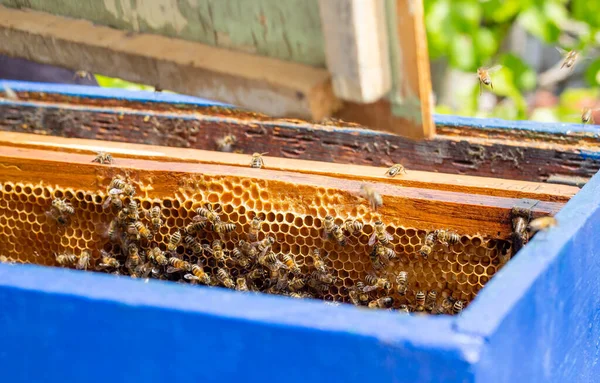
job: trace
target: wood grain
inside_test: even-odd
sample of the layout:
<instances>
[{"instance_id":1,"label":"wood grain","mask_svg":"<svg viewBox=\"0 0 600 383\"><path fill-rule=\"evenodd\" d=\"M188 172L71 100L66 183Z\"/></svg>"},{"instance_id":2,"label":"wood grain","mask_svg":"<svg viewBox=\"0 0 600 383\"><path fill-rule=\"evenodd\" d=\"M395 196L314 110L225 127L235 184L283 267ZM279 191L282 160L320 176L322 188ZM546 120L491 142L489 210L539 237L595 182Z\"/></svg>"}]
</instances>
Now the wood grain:
<instances>
[{"instance_id":1,"label":"wood grain","mask_svg":"<svg viewBox=\"0 0 600 383\"><path fill-rule=\"evenodd\" d=\"M516 181L506 181L501 179L455 175L417 171L410 171L406 174L390 178L385 175L387 168L379 168L356 165L349 165L272 157L265 157L265 169L325 176L349 180L375 182L398 187L409 187L513 198L524 198L556 202L566 202L580 190L572 186ZM18 133L3 133L0 137L0 145L58 151L66 153L86 153L92 159L97 151L105 151L111 153L119 165L121 158L151 159L156 161L219 164L231 166L248 167L250 162L250 155L216 152L191 149L183 149L158 146L120 143L83 139L67 138Z\"/></svg>"},{"instance_id":2,"label":"wood grain","mask_svg":"<svg viewBox=\"0 0 600 383\"><path fill-rule=\"evenodd\" d=\"M191 42L159 36L142 34L131 35L123 31L95 25L86 21L69 19L40 12L17 10L0 7L0 32L3 42L0 46L1 53L78 70L85 70L140 83L157 84L166 89L229 103L275 116L281 116L320 120L330 115L340 104L333 92L329 73L325 70L294 63L222 49Z\"/></svg>"},{"instance_id":3,"label":"wood grain","mask_svg":"<svg viewBox=\"0 0 600 383\"><path fill-rule=\"evenodd\" d=\"M344 217L344 211L362 214L364 221L382 219L391 224L422 229L449 228L464 233L504 238L508 238L511 232L510 211L519 199L487 196L407 187L399 188L389 184L373 183L373 188L383 196L384 204L376 213L369 210L367 201L358 195L362 182L331 177L246 167L191 163L155 161L127 158L120 158L117 165L101 165L90 162L90 155L44 150L0 146L0 182L25 182L38 183L41 179L45 184L87 190L99 190L98 179L125 172L131 178L152 186L153 194L169 194L181 186L182 181L199 175L211 177L245 179L252 183L259 182L262 190L279 195L288 195L290 208L297 212L306 211L319 191L323 191L338 204L337 214ZM564 204L554 202L540 202L532 209L534 217L557 213ZM322 218L330 212L315 210L310 212Z\"/></svg>"},{"instance_id":4,"label":"wood grain","mask_svg":"<svg viewBox=\"0 0 600 383\"><path fill-rule=\"evenodd\" d=\"M326 54L327 69L332 75L333 88L336 95L343 100L361 103L371 103L385 97L391 88L390 62L388 48L388 41L384 2L380 0L320 0L319 4Z\"/></svg>"}]
</instances>

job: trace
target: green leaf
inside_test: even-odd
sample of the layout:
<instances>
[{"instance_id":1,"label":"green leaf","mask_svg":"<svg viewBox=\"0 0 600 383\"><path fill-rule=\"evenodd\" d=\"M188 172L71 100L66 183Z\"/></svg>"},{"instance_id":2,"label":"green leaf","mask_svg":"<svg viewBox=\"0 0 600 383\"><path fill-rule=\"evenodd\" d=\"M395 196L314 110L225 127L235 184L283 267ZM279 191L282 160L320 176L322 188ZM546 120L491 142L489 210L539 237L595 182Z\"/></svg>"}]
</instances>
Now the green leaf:
<instances>
[{"instance_id":1,"label":"green leaf","mask_svg":"<svg viewBox=\"0 0 600 383\"><path fill-rule=\"evenodd\" d=\"M486 62L491 56L497 52L498 48L498 41L495 35L489 28L481 27L476 32L473 37L475 48L478 54L478 62Z\"/></svg>"},{"instance_id":2,"label":"green leaf","mask_svg":"<svg viewBox=\"0 0 600 383\"><path fill-rule=\"evenodd\" d=\"M594 0L573 0L571 5L572 15L575 19L583 21L587 23L593 27L600 27L600 1Z\"/></svg>"},{"instance_id":3,"label":"green leaf","mask_svg":"<svg viewBox=\"0 0 600 383\"><path fill-rule=\"evenodd\" d=\"M482 15L482 10L479 4L475 2L460 1L453 4L451 8L451 16L453 27L458 31L466 33L473 33L480 27Z\"/></svg>"},{"instance_id":4,"label":"green leaf","mask_svg":"<svg viewBox=\"0 0 600 383\"><path fill-rule=\"evenodd\" d=\"M491 0L482 3L482 8L484 13L484 17L497 23L503 23L511 21L518 13L522 8L524 4L521 3L525 3L519 0Z\"/></svg>"},{"instance_id":5,"label":"green leaf","mask_svg":"<svg viewBox=\"0 0 600 383\"><path fill-rule=\"evenodd\" d=\"M557 41L557 40L560 35L561 31L544 13L539 7L532 7L523 11L518 17L518 22L531 34L542 39L548 43Z\"/></svg>"},{"instance_id":6,"label":"green leaf","mask_svg":"<svg viewBox=\"0 0 600 383\"><path fill-rule=\"evenodd\" d=\"M537 79L536 72L518 56L508 53L510 54L504 54L501 60L502 66L511 71L516 87L520 90L529 91L535 89Z\"/></svg>"},{"instance_id":7,"label":"green leaf","mask_svg":"<svg viewBox=\"0 0 600 383\"><path fill-rule=\"evenodd\" d=\"M453 38L450 44L450 64L454 67L466 71L473 71L476 69L475 52L473 42L470 36L466 34L459 34Z\"/></svg>"},{"instance_id":8,"label":"green leaf","mask_svg":"<svg viewBox=\"0 0 600 383\"><path fill-rule=\"evenodd\" d=\"M588 84L593 87L594 86L599 86L600 84L600 58L598 58L589 65L586 71L584 76Z\"/></svg>"}]
</instances>

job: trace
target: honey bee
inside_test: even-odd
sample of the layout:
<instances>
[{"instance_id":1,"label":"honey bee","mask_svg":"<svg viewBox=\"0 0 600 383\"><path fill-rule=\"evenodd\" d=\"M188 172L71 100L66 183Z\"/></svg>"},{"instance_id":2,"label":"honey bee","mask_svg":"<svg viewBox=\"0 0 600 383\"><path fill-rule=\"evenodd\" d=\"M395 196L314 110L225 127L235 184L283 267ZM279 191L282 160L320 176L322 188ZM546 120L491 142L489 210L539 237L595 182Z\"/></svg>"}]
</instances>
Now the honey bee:
<instances>
[{"instance_id":1,"label":"honey bee","mask_svg":"<svg viewBox=\"0 0 600 383\"><path fill-rule=\"evenodd\" d=\"M127 219L131 221L135 221L139 219L139 211L137 202L133 200L131 200L128 205L126 211L127 215Z\"/></svg>"},{"instance_id":2,"label":"honey bee","mask_svg":"<svg viewBox=\"0 0 600 383\"><path fill-rule=\"evenodd\" d=\"M225 254L223 250L222 242L219 240L214 240L212 244L212 255L218 260L223 261L225 258Z\"/></svg>"},{"instance_id":3,"label":"honey bee","mask_svg":"<svg viewBox=\"0 0 600 383\"><path fill-rule=\"evenodd\" d=\"M216 140L218 150L224 152L231 152L233 148L237 141L236 136L229 134L220 139Z\"/></svg>"},{"instance_id":4,"label":"honey bee","mask_svg":"<svg viewBox=\"0 0 600 383\"><path fill-rule=\"evenodd\" d=\"M200 282L206 285L210 284L211 280L209 275L205 272L202 266L195 264L196 265L191 265L191 274L186 274L185 273L184 278L190 280L195 280Z\"/></svg>"},{"instance_id":5,"label":"honey bee","mask_svg":"<svg viewBox=\"0 0 600 383\"><path fill-rule=\"evenodd\" d=\"M336 278L330 274L326 273L320 273L316 271L313 271L310 276L312 280L316 281L320 283L329 285L335 282Z\"/></svg>"},{"instance_id":6,"label":"honey bee","mask_svg":"<svg viewBox=\"0 0 600 383\"><path fill-rule=\"evenodd\" d=\"M101 250L101 256L100 263L97 265L103 268L119 268L120 266L120 262L113 256L103 250Z\"/></svg>"},{"instance_id":7,"label":"honey bee","mask_svg":"<svg viewBox=\"0 0 600 383\"><path fill-rule=\"evenodd\" d=\"M418 291L415 295L416 308L415 309L416 312L420 312L424 311L425 302L426 296L424 292L422 291Z\"/></svg>"},{"instance_id":8,"label":"honey bee","mask_svg":"<svg viewBox=\"0 0 600 383\"><path fill-rule=\"evenodd\" d=\"M435 230L434 235L439 242L443 244L447 247L456 243L460 242L460 235L459 235L455 232L443 229L437 229L439 230Z\"/></svg>"},{"instance_id":9,"label":"honey bee","mask_svg":"<svg viewBox=\"0 0 600 383\"><path fill-rule=\"evenodd\" d=\"M176 257L169 257L168 261L170 265L172 265L167 268L167 273L173 273L181 271L191 272L193 268L193 265L188 262L183 260Z\"/></svg>"},{"instance_id":10,"label":"honey bee","mask_svg":"<svg viewBox=\"0 0 600 383\"><path fill-rule=\"evenodd\" d=\"M90 72L83 70L79 70L77 71L76 71L73 77L73 80L77 78L93 80L93 76Z\"/></svg>"},{"instance_id":11,"label":"honey bee","mask_svg":"<svg viewBox=\"0 0 600 383\"><path fill-rule=\"evenodd\" d=\"M253 153L252 156L250 164L251 169L252 168L257 168L259 169L263 167L264 165L264 161L262 157L264 155L269 153Z\"/></svg>"},{"instance_id":12,"label":"honey bee","mask_svg":"<svg viewBox=\"0 0 600 383\"><path fill-rule=\"evenodd\" d=\"M67 253L63 253L61 254L55 255L56 262L61 266L64 267L68 267L73 265L76 263L77 259L76 255Z\"/></svg>"},{"instance_id":13,"label":"honey bee","mask_svg":"<svg viewBox=\"0 0 600 383\"><path fill-rule=\"evenodd\" d=\"M424 305L426 310L430 312L433 310L437 300L437 292L434 290L430 290L432 291L429 291L426 297L425 303Z\"/></svg>"},{"instance_id":14,"label":"honey bee","mask_svg":"<svg viewBox=\"0 0 600 383\"><path fill-rule=\"evenodd\" d=\"M391 297L383 297L372 301L368 303L368 307L371 308L390 308L393 304L393 298Z\"/></svg>"},{"instance_id":15,"label":"honey bee","mask_svg":"<svg viewBox=\"0 0 600 383\"><path fill-rule=\"evenodd\" d=\"M167 246L167 250L173 252L171 251L175 251L181 242L182 239L181 232L177 231L170 236L169 241Z\"/></svg>"},{"instance_id":16,"label":"honey bee","mask_svg":"<svg viewBox=\"0 0 600 383\"><path fill-rule=\"evenodd\" d=\"M191 249L195 256L203 253L203 249L204 249L200 243L192 236L188 235L186 235L183 240L186 246L190 249Z\"/></svg>"},{"instance_id":17,"label":"honey bee","mask_svg":"<svg viewBox=\"0 0 600 383\"><path fill-rule=\"evenodd\" d=\"M247 278L251 280L263 280L267 277L267 273L265 269L261 267L260 267L252 269L249 273L248 272Z\"/></svg>"},{"instance_id":18,"label":"honey bee","mask_svg":"<svg viewBox=\"0 0 600 383\"><path fill-rule=\"evenodd\" d=\"M289 282L288 286L291 292L292 291L297 291L303 289L306 284L306 283L305 279L301 277L296 276Z\"/></svg>"},{"instance_id":19,"label":"honey bee","mask_svg":"<svg viewBox=\"0 0 600 383\"><path fill-rule=\"evenodd\" d=\"M156 246L151 249L148 254L148 258L152 261L159 265L164 266L168 265L168 259L165 255L165 254L160 248Z\"/></svg>"},{"instance_id":20,"label":"honey bee","mask_svg":"<svg viewBox=\"0 0 600 383\"><path fill-rule=\"evenodd\" d=\"M354 287L355 288L350 289L349 294L351 301L357 306L366 304L369 300L369 295L367 294L363 291L365 287L364 282L360 281L359 282L358 281Z\"/></svg>"},{"instance_id":21,"label":"honey bee","mask_svg":"<svg viewBox=\"0 0 600 383\"><path fill-rule=\"evenodd\" d=\"M67 201L63 199L59 198L54 198L52 201L52 207L57 210L60 214L64 214L73 215L75 211L74 210L73 206Z\"/></svg>"},{"instance_id":22,"label":"honey bee","mask_svg":"<svg viewBox=\"0 0 600 383\"><path fill-rule=\"evenodd\" d=\"M274 243L275 243L275 239L271 236L267 236L264 240L253 243L257 248L258 252L262 255L266 254Z\"/></svg>"},{"instance_id":23,"label":"honey bee","mask_svg":"<svg viewBox=\"0 0 600 383\"><path fill-rule=\"evenodd\" d=\"M220 216L217 211L220 210L220 206L215 209L211 204L206 204L206 207L201 207L196 210L197 215L192 219L196 222L208 220L213 226L221 222Z\"/></svg>"},{"instance_id":24,"label":"honey bee","mask_svg":"<svg viewBox=\"0 0 600 383\"><path fill-rule=\"evenodd\" d=\"M363 228L363 223L357 220L347 219L341 226L343 230L345 230L352 235L361 233Z\"/></svg>"},{"instance_id":25,"label":"honey bee","mask_svg":"<svg viewBox=\"0 0 600 383\"><path fill-rule=\"evenodd\" d=\"M219 222L215 225L213 225L213 228L216 233L220 235L227 234L225 233L230 233L236 230L236 225L233 223L229 223Z\"/></svg>"},{"instance_id":26,"label":"honey bee","mask_svg":"<svg viewBox=\"0 0 600 383\"><path fill-rule=\"evenodd\" d=\"M258 260L259 264L263 265L263 266L267 267L273 271L277 270L283 265L279 260L277 256L274 252L271 251L263 255L259 256Z\"/></svg>"},{"instance_id":27,"label":"honey bee","mask_svg":"<svg viewBox=\"0 0 600 383\"><path fill-rule=\"evenodd\" d=\"M259 241L258 240L258 236L260 232L262 223L263 221L259 218L256 215L252 220L250 224L250 229L248 235L248 239L253 242Z\"/></svg>"},{"instance_id":28,"label":"honey bee","mask_svg":"<svg viewBox=\"0 0 600 383\"><path fill-rule=\"evenodd\" d=\"M327 273L327 267L325 263L321 257L320 250L315 248L314 250L313 248L313 264L317 272L322 273Z\"/></svg>"},{"instance_id":29,"label":"honey bee","mask_svg":"<svg viewBox=\"0 0 600 383\"><path fill-rule=\"evenodd\" d=\"M293 292L289 294L289 297L297 299L301 299L305 297L301 294L296 292Z\"/></svg>"},{"instance_id":30,"label":"honey bee","mask_svg":"<svg viewBox=\"0 0 600 383\"><path fill-rule=\"evenodd\" d=\"M462 312L464 305L463 301L459 300L456 300L453 305L452 308L453 313L455 314L459 314Z\"/></svg>"},{"instance_id":31,"label":"honey bee","mask_svg":"<svg viewBox=\"0 0 600 383\"><path fill-rule=\"evenodd\" d=\"M561 48L557 47L557 49L564 57L560 67L560 69L565 68L567 68L573 70L575 64L579 55L579 51L573 50L567 51Z\"/></svg>"},{"instance_id":32,"label":"honey bee","mask_svg":"<svg viewBox=\"0 0 600 383\"><path fill-rule=\"evenodd\" d=\"M109 227L107 233L108 237L111 242L117 242L119 238L118 235L118 223L116 219L112 219L109 225Z\"/></svg>"},{"instance_id":33,"label":"honey bee","mask_svg":"<svg viewBox=\"0 0 600 383\"><path fill-rule=\"evenodd\" d=\"M480 96L482 95L483 87L483 85L490 86L493 91L493 86L490 74L502 68L502 65L496 65L494 66L489 68L481 67L477 69L477 74L479 82L480 88Z\"/></svg>"},{"instance_id":34,"label":"honey bee","mask_svg":"<svg viewBox=\"0 0 600 383\"><path fill-rule=\"evenodd\" d=\"M186 226L184 229L187 234L194 234L198 233L206 227L206 221L199 221L197 222L193 222Z\"/></svg>"},{"instance_id":35,"label":"honey bee","mask_svg":"<svg viewBox=\"0 0 600 383\"><path fill-rule=\"evenodd\" d=\"M126 233L129 237L129 238L137 240L140 238L139 233L136 227L135 223L131 223L129 224L128 224L126 229Z\"/></svg>"},{"instance_id":36,"label":"honey bee","mask_svg":"<svg viewBox=\"0 0 600 383\"><path fill-rule=\"evenodd\" d=\"M102 164L112 164L113 162L113 158L111 154L106 152L100 151L99 153L98 151L96 157L91 161L94 162Z\"/></svg>"},{"instance_id":37,"label":"honey bee","mask_svg":"<svg viewBox=\"0 0 600 383\"><path fill-rule=\"evenodd\" d=\"M370 186L366 184L361 185L360 194L362 197L369 201L371 208L375 211L383 205L383 200L380 194L377 192Z\"/></svg>"},{"instance_id":38,"label":"honey bee","mask_svg":"<svg viewBox=\"0 0 600 383\"><path fill-rule=\"evenodd\" d=\"M226 270L222 268L218 268L216 274L217 279L226 287L231 289L235 288L235 284Z\"/></svg>"},{"instance_id":39,"label":"honey bee","mask_svg":"<svg viewBox=\"0 0 600 383\"><path fill-rule=\"evenodd\" d=\"M122 178L119 176L117 176L112 179L110 184L108 185L107 192L108 190L110 195L110 189L117 189L121 191L125 194L131 197L136 194L135 193L135 188L128 183Z\"/></svg>"},{"instance_id":40,"label":"honey bee","mask_svg":"<svg viewBox=\"0 0 600 383\"><path fill-rule=\"evenodd\" d=\"M389 290L391 289L391 284L388 279L374 276L375 275L368 274L365 278L365 282L366 286L363 288L363 292L367 293L373 291L380 289Z\"/></svg>"},{"instance_id":41,"label":"honey bee","mask_svg":"<svg viewBox=\"0 0 600 383\"><path fill-rule=\"evenodd\" d=\"M435 232L431 232L426 235L424 242L419 251L419 254L426 260L431 253L434 245L435 244L436 236Z\"/></svg>"},{"instance_id":42,"label":"honey bee","mask_svg":"<svg viewBox=\"0 0 600 383\"><path fill-rule=\"evenodd\" d=\"M345 246L347 243L347 239L345 235L343 230L336 224L334 218L329 215L324 218L323 224L324 228L323 233L323 239L331 239L331 238L335 239L337 243L341 246Z\"/></svg>"},{"instance_id":43,"label":"honey bee","mask_svg":"<svg viewBox=\"0 0 600 383\"><path fill-rule=\"evenodd\" d=\"M252 244L243 240L239 240L238 245L243 254L251 259L255 259L258 256L259 252L257 248Z\"/></svg>"},{"instance_id":44,"label":"honey bee","mask_svg":"<svg viewBox=\"0 0 600 383\"><path fill-rule=\"evenodd\" d=\"M238 277L236 280L236 290L239 291L249 291L246 279L242 277Z\"/></svg>"},{"instance_id":45,"label":"honey bee","mask_svg":"<svg viewBox=\"0 0 600 383\"><path fill-rule=\"evenodd\" d=\"M163 224L163 222L161 218L161 211L159 206L154 206L150 211L150 213L149 213L152 226L152 229L155 231L159 229Z\"/></svg>"},{"instance_id":46,"label":"honey bee","mask_svg":"<svg viewBox=\"0 0 600 383\"><path fill-rule=\"evenodd\" d=\"M449 313L453 306L455 302L451 297L445 297L440 304L435 306L432 312L432 314L438 314L436 315Z\"/></svg>"},{"instance_id":47,"label":"honey bee","mask_svg":"<svg viewBox=\"0 0 600 383\"><path fill-rule=\"evenodd\" d=\"M539 231L545 231L553 227L558 226L558 221L554 217L550 216L545 216L547 217L542 217L535 219L530 222L528 226L531 233L535 233Z\"/></svg>"},{"instance_id":48,"label":"honey bee","mask_svg":"<svg viewBox=\"0 0 600 383\"><path fill-rule=\"evenodd\" d=\"M122 192L123 194L123 189L112 188L108 191L108 195L103 205L103 209L106 209L111 205L117 209L119 210L123 207L121 197Z\"/></svg>"},{"instance_id":49,"label":"honey bee","mask_svg":"<svg viewBox=\"0 0 600 383\"><path fill-rule=\"evenodd\" d=\"M91 254L88 250L83 250L78 258L76 268L79 270L87 270L90 264Z\"/></svg>"},{"instance_id":50,"label":"honey bee","mask_svg":"<svg viewBox=\"0 0 600 383\"><path fill-rule=\"evenodd\" d=\"M376 243L373 250L376 256L386 261L389 261L397 258L397 255L395 251L391 248L385 246L380 243Z\"/></svg>"},{"instance_id":51,"label":"honey bee","mask_svg":"<svg viewBox=\"0 0 600 383\"><path fill-rule=\"evenodd\" d=\"M400 271L397 276L396 279L397 286L397 290L400 295L405 295L407 290L408 284L408 273L405 271Z\"/></svg>"},{"instance_id":52,"label":"honey bee","mask_svg":"<svg viewBox=\"0 0 600 383\"><path fill-rule=\"evenodd\" d=\"M388 245L393 238L393 236L386 231L386 226L380 221L375 221L373 229L373 233L369 239L368 244L369 246L373 246L377 241L382 245Z\"/></svg>"},{"instance_id":53,"label":"honey bee","mask_svg":"<svg viewBox=\"0 0 600 383\"><path fill-rule=\"evenodd\" d=\"M147 240L151 240L153 238L153 234L152 233L144 224L139 221L136 221L134 225L135 225L135 227L141 236L147 239Z\"/></svg>"},{"instance_id":54,"label":"honey bee","mask_svg":"<svg viewBox=\"0 0 600 383\"><path fill-rule=\"evenodd\" d=\"M386 171L385 175L392 178L401 173L406 174L406 170L403 165L399 164L395 164Z\"/></svg>"},{"instance_id":55,"label":"honey bee","mask_svg":"<svg viewBox=\"0 0 600 383\"><path fill-rule=\"evenodd\" d=\"M141 258L139 254L139 250L136 244L131 242L128 246L128 257L127 262L129 267L134 267L140 264L141 262Z\"/></svg>"},{"instance_id":56,"label":"honey bee","mask_svg":"<svg viewBox=\"0 0 600 383\"><path fill-rule=\"evenodd\" d=\"M406 314L409 314L410 312L408 306L405 304L401 304L398 309L398 312Z\"/></svg>"},{"instance_id":57,"label":"honey bee","mask_svg":"<svg viewBox=\"0 0 600 383\"><path fill-rule=\"evenodd\" d=\"M302 273L300 269L294 260L293 256L289 254L283 254L281 260L284 265L295 275L297 276Z\"/></svg>"},{"instance_id":58,"label":"honey bee","mask_svg":"<svg viewBox=\"0 0 600 383\"><path fill-rule=\"evenodd\" d=\"M232 258L242 267L245 268L249 266L250 262L249 258L244 255L244 254L239 248L235 247L232 251L231 254Z\"/></svg>"}]
</instances>

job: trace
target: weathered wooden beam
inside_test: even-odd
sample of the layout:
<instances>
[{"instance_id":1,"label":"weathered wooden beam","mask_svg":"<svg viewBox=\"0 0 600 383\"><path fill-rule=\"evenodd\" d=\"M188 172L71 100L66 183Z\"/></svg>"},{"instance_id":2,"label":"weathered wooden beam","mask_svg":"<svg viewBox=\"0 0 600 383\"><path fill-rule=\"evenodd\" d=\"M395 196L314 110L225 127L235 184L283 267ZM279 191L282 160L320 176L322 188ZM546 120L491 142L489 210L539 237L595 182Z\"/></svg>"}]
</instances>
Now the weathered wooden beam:
<instances>
[{"instance_id":1,"label":"weathered wooden beam","mask_svg":"<svg viewBox=\"0 0 600 383\"><path fill-rule=\"evenodd\" d=\"M0 130L48 135L118 141L210 150L218 150L217 141L230 133L238 139L233 149L249 154L253 152L269 152L269 156L384 167L400 162L409 169L529 181L544 182L562 175L590 178L600 167L600 147L597 142L599 131L571 124L558 127L552 124L474 119L456 117L438 116L438 129L441 133L431 140L415 141L394 135L366 130L355 124L315 125L300 121L278 120L262 115L224 108L200 107L186 99L151 93L146 96L101 89L82 90L78 87L38 86L36 91L24 92L32 86L19 87L15 82L14 86L22 101L0 100Z\"/></svg>"},{"instance_id":2,"label":"weathered wooden beam","mask_svg":"<svg viewBox=\"0 0 600 383\"><path fill-rule=\"evenodd\" d=\"M387 7L386 11L387 19L390 60L391 61L392 87L389 97L372 103L364 104L347 102L336 115L344 120L357 122L374 129L396 133L413 139L432 138L435 133L435 127L432 116L433 105L428 51L424 25L423 5L421 1L407 0L385 0Z\"/></svg>"},{"instance_id":3,"label":"weathered wooden beam","mask_svg":"<svg viewBox=\"0 0 600 383\"><path fill-rule=\"evenodd\" d=\"M183 1L171 0L134 1L127 0L93 1L65 0L57 1L35 0L0 0L0 4L10 7L25 8L50 13L54 15L91 21L96 25L105 26L136 33L148 33L200 43L216 47L265 56L325 68L325 56L318 4L318 0L190 0Z\"/></svg>"},{"instance_id":4,"label":"weathered wooden beam","mask_svg":"<svg viewBox=\"0 0 600 383\"><path fill-rule=\"evenodd\" d=\"M361 103L372 103L386 96L391 88L390 62L388 48L388 41L384 0L320 0L319 3L326 53L327 68L332 75L333 88L336 95L343 100Z\"/></svg>"},{"instance_id":5,"label":"weathered wooden beam","mask_svg":"<svg viewBox=\"0 0 600 383\"><path fill-rule=\"evenodd\" d=\"M265 157L265 169L325 176L356 181L374 182L404 187L408 187L512 198L523 198L555 202L566 202L579 191L579 187L519 181L508 182L500 179L417 171L413 171L390 178L385 175L387 168L379 168L366 166L320 162L272 157ZM109 143L95 140L67 138L20 133L4 133L0 134L0 145L36 149L59 151L67 153L86 153L93 157L97 151L108 151L115 157L118 165L120 158L148 159L158 161L215 164L221 164L230 166L249 167L250 155L168 147L114 142Z\"/></svg>"},{"instance_id":6,"label":"weathered wooden beam","mask_svg":"<svg viewBox=\"0 0 600 383\"><path fill-rule=\"evenodd\" d=\"M18 10L0 7L0 34L3 42L0 46L1 53L78 70L86 70L145 84L157 84L164 88L187 94L210 98L273 115L319 120L330 115L340 104L333 93L329 73L325 70L294 63L222 49L191 42L154 35L135 34L95 25L87 21L70 19L41 12Z\"/></svg>"}]
</instances>

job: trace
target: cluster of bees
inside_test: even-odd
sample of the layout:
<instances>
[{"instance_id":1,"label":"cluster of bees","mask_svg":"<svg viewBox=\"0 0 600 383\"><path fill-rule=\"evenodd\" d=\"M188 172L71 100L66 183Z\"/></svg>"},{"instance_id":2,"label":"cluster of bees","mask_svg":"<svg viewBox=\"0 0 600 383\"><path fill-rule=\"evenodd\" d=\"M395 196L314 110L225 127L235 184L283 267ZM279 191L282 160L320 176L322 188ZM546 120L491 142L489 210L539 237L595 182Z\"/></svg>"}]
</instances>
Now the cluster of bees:
<instances>
[{"instance_id":1,"label":"cluster of bees","mask_svg":"<svg viewBox=\"0 0 600 383\"><path fill-rule=\"evenodd\" d=\"M502 65L495 65L491 67L481 67L477 69L477 76L479 81L480 91L480 97L483 91L483 85L489 86L493 89L492 79L490 74L502 68ZM560 69L568 69L572 71L580 55L580 52L576 50L572 50L568 51L558 47L557 49L563 57L560 67ZM581 115L581 122L584 124L590 123L595 124L593 116L594 111L600 110L600 108L583 107Z\"/></svg>"}]
</instances>

